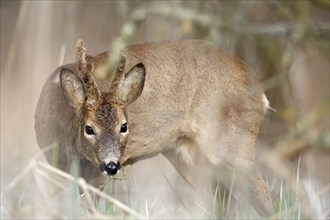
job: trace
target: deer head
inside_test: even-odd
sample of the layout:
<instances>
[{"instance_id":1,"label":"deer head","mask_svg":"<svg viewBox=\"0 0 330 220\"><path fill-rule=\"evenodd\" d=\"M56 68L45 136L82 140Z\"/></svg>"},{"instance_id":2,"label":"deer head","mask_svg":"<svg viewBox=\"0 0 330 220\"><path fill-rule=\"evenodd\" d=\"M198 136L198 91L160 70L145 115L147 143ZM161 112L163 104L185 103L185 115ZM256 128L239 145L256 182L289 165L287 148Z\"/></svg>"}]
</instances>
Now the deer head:
<instances>
[{"instance_id":1,"label":"deer head","mask_svg":"<svg viewBox=\"0 0 330 220\"><path fill-rule=\"evenodd\" d=\"M76 123L73 128L77 136L74 145L80 155L92 162L95 166L100 167L101 171L106 175L115 175L119 170L121 166L119 160L125 149L127 138L129 131L129 124L127 120L127 114L126 107L137 99L141 94L144 86L145 76L145 66L141 63L134 66L127 72L124 71L126 60L124 55L122 55L119 63L114 73L109 92L101 92L93 76L94 67L92 63L86 61L86 50L82 40L78 40L77 45L77 68L79 76L67 68L63 68L60 74L60 79L63 95L75 110Z\"/></svg>"}]
</instances>

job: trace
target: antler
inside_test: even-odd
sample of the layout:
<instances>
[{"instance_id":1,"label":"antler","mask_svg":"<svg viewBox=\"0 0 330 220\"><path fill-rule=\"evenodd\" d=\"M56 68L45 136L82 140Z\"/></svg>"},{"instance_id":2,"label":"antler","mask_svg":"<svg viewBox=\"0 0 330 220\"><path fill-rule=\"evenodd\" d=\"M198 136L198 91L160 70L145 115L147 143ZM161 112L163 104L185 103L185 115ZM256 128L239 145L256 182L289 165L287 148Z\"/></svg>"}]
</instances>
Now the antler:
<instances>
[{"instance_id":1,"label":"antler","mask_svg":"<svg viewBox=\"0 0 330 220\"><path fill-rule=\"evenodd\" d=\"M126 61L126 57L124 53L122 52L120 56L120 59L117 67L113 75L113 77L111 83L109 95L112 97L118 97L118 90L119 86L122 82L124 77L125 72L124 72Z\"/></svg>"},{"instance_id":2,"label":"antler","mask_svg":"<svg viewBox=\"0 0 330 220\"><path fill-rule=\"evenodd\" d=\"M94 66L91 62L87 62L86 59L86 49L84 45L84 42L80 39L79 39L76 46L77 52L77 68L83 80L85 85L86 91L87 101L86 99L85 105L90 108L92 108L99 99L101 95L97 85L93 76L92 75L93 69L94 71Z\"/></svg>"}]
</instances>

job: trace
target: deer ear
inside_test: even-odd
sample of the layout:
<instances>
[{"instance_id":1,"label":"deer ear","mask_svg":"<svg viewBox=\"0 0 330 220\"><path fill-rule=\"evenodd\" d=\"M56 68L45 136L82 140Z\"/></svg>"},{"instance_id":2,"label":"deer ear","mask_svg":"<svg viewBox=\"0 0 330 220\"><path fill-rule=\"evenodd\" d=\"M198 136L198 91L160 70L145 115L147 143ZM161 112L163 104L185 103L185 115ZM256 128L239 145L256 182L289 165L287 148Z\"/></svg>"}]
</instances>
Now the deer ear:
<instances>
[{"instance_id":1,"label":"deer ear","mask_svg":"<svg viewBox=\"0 0 330 220\"><path fill-rule=\"evenodd\" d=\"M85 100L85 93L84 86L82 81L75 73L70 70L66 68L62 68L60 75L60 80L63 94L67 101L76 108L79 109L83 104Z\"/></svg>"},{"instance_id":2,"label":"deer ear","mask_svg":"<svg viewBox=\"0 0 330 220\"><path fill-rule=\"evenodd\" d=\"M135 101L141 94L144 86L145 80L145 67L141 62L130 69L125 75L120 89L119 96L119 97L123 103L127 105Z\"/></svg>"}]
</instances>

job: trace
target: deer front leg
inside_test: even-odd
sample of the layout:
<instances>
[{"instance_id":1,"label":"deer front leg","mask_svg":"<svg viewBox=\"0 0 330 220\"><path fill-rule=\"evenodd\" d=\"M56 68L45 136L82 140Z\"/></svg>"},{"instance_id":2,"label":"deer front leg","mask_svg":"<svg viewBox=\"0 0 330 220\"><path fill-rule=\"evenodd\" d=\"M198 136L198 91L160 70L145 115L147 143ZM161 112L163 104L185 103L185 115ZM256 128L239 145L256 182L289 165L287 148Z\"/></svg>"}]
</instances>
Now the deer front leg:
<instances>
[{"instance_id":1,"label":"deer front leg","mask_svg":"<svg viewBox=\"0 0 330 220\"><path fill-rule=\"evenodd\" d=\"M207 211L208 217L215 217L213 205L215 196L214 194L216 187L216 182L212 175L214 171L211 165L201 153L200 151L192 141L187 139L183 142L179 141L180 145L174 149L168 150L162 153L169 161L183 178L184 178L194 191L192 198L189 202L194 203L191 205L198 205L200 209L201 207Z\"/></svg>"}]
</instances>

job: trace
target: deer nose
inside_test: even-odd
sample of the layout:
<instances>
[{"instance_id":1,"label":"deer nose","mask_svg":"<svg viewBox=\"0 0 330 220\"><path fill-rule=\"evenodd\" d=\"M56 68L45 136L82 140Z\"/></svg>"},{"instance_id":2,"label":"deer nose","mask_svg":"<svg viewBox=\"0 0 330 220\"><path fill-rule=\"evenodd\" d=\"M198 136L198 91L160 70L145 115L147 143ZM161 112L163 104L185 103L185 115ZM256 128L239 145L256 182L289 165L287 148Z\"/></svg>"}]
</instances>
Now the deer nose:
<instances>
[{"instance_id":1,"label":"deer nose","mask_svg":"<svg viewBox=\"0 0 330 220\"><path fill-rule=\"evenodd\" d=\"M100 168L103 174L105 174L107 176L111 175L112 176L116 174L117 174L120 169L120 164L119 162L114 160L115 161L110 161L110 162L106 164L107 163L102 163L100 166Z\"/></svg>"}]
</instances>

